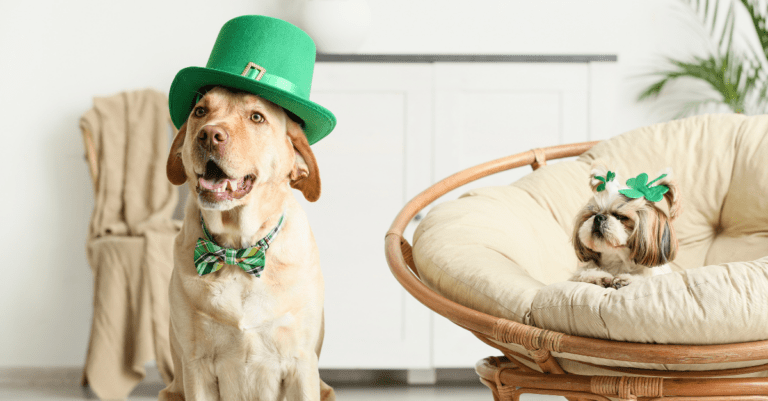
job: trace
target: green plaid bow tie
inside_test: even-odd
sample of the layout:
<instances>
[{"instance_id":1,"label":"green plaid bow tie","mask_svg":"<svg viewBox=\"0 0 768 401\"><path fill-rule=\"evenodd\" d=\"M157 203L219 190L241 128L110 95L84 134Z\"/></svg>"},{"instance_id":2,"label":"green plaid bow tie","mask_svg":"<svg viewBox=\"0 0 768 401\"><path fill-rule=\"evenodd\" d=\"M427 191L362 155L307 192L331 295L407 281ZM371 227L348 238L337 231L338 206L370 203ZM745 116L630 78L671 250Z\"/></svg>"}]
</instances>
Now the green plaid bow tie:
<instances>
[{"instance_id":1,"label":"green plaid bow tie","mask_svg":"<svg viewBox=\"0 0 768 401\"><path fill-rule=\"evenodd\" d=\"M238 266L246 272L259 277L265 266L265 253L271 243L284 224L285 213L283 213L276 227L269 232L266 236L257 242L255 246L239 249L225 248L217 245L208 231L201 215L201 223L205 238L199 238L196 245L194 254L196 270L200 276L220 270L225 264Z\"/></svg>"}]
</instances>

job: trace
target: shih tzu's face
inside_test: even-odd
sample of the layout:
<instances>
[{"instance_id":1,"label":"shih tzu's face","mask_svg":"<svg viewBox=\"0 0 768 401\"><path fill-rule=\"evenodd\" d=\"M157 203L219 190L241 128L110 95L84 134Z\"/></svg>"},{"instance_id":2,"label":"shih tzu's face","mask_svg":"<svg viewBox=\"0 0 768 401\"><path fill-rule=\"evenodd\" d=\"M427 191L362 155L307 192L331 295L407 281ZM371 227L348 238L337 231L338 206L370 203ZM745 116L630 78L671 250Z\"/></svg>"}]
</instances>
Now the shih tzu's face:
<instances>
[{"instance_id":1,"label":"shih tzu's face","mask_svg":"<svg viewBox=\"0 0 768 401\"><path fill-rule=\"evenodd\" d=\"M625 264L632 264L647 267L663 265L674 259L677 251L678 245L672 221L677 216L680 205L676 185L669 175L656 183L668 186L670 191L663 195L669 206L668 214L656 204L642 197L633 199L619 193L619 188L626 188L616 176L613 182L605 183L595 177L607 177L608 170L602 166L597 166L592 170L591 181L594 195L578 215L574 226L573 241L577 256L583 262L594 262L597 266L608 267L604 264L614 264L621 260ZM633 270L627 266L627 273Z\"/></svg>"}]
</instances>

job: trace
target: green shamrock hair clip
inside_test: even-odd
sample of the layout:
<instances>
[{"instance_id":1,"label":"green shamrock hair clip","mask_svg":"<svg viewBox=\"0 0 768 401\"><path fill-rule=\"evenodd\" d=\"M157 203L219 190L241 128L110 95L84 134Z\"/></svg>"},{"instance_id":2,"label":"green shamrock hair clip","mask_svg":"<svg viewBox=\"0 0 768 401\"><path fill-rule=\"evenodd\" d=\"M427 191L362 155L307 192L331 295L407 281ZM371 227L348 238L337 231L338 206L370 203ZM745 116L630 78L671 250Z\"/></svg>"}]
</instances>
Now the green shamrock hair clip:
<instances>
[{"instance_id":1,"label":"green shamrock hair clip","mask_svg":"<svg viewBox=\"0 0 768 401\"><path fill-rule=\"evenodd\" d=\"M626 184L630 189L623 189L619 190L620 193L629 198L636 198L645 197L646 200L653 202L657 202L662 200L665 193L669 191L669 187L665 185L658 185L651 187L652 184L667 176L667 174L663 174L647 184L648 176L646 173L640 173L637 177L628 179Z\"/></svg>"},{"instance_id":2,"label":"green shamrock hair clip","mask_svg":"<svg viewBox=\"0 0 768 401\"><path fill-rule=\"evenodd\" d=\"M608 171L606 175L606 177L599 176L595 176L595 178L603 182L597 186L596 191L600 192L606 189L606 183L614 180L615 176L615 172Z\"/></svg>"}]
</instances>

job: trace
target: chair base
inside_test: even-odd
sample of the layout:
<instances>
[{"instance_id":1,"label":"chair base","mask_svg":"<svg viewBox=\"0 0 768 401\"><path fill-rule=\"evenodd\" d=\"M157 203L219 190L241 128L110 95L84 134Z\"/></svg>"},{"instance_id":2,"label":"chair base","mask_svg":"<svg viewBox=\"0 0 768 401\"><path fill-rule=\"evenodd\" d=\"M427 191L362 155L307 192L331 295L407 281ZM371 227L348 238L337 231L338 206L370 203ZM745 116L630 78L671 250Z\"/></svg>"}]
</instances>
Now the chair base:
<instances>
[{"instance_id":1,"label":"chair base","mask_svg":"<svg viewBox=\"0 0 768 401\"><path fill-rule=\"evenodd\" d=\"M562 396L571 401L608 401L612 400L629 401L641 400L646 401L768 401L768 378L711 378L669 379L661 377L621 376L589 376L570 374L552 374L523 371L505 357L489 357L477 362L476 369L482 383L492 390L494 401L519 401L521 394L537 394Z\"/></svg>"}]
</instances>

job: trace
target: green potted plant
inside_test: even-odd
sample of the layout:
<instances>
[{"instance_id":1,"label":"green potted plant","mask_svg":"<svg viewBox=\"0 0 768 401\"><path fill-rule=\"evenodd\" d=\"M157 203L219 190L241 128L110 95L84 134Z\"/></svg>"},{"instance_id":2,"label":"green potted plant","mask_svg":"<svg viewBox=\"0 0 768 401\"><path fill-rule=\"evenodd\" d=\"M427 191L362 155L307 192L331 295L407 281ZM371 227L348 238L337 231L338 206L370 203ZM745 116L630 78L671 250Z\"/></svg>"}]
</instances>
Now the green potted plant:
<instances>
[{"instance_id":1,"label":"green potted plant","mask_svg":"<svg viewBox=\"0 0 768 401\"><path fill-rule=\"evenodd\" d=\"M659 78L645 89L638 97L640 101L658 97L670 82L683 78L691 78L702 81L714 90L711 96L690 101L684 105L677 117L695 114L705 106L715 104L725 105L735 113L758 114L766 112L768 101L768 33L766 22L768 8L762 0L725 0L728 4L707 0L687 0L708 31L716 46L706 57L696 56L685 59L666 57L669 68L650 74ZM740 34L740 44L734 45L734 30L736 23L736 13L740 7L745 10L749 16L759 44L754 44ZM724 10L728 10L723 19Z\"/></svg>"}]
</instances>

